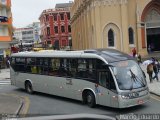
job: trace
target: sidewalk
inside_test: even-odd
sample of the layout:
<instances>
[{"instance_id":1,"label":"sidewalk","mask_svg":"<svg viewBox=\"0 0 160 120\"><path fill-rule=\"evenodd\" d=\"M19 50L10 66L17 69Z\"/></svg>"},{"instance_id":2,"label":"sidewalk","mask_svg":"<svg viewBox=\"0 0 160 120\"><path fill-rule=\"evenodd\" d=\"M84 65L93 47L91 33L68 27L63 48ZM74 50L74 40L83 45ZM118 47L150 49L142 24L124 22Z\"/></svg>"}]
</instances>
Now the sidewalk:
<instances>
[{"instance_id":1,"label":"sidewalk","mask_svg":"<svg viewBox=\"0 0 160 120\"><path fill-rule=\"evenodd\" d=\"M146 68L148 66L144 65L140 65L142 69L145 73L147 82L149 89L150 92L156 95L160 96L160 72L158 73L159 81L155 80L157 79L153 80L153 83L150 83L149 76L147 73ZM154 74L153 75L154 77Z\"/></svg>"},{"instance_id":2,"label":"sidewalk","mask_svg":"<svg viewBox=\"0 0 160 120\"><path fill-rule=\"evenodd\" d=\"M22 108L23 103L22 99L15 95L7 94L0 94L0 114L16 115L20 112L21 106Z\"/></svg>"},{"instance_id":3,"label":"sidewalk","mask_svg":"<svg viewBox=\"0 0 160 120\"><path fill-rule=\"evenodd\" d=\"M5 94L0 92L0 114L16 115L20 112L19 111L21 108L23 104L23 99L16 95L10 94ZM10 69L1 69L0 72L0 82L3 80L3 81L8 80L10 80ZM2 87L0 83L0 89ZM4 85L3 87L5 87Z\"/></svg>"}]
</instances>

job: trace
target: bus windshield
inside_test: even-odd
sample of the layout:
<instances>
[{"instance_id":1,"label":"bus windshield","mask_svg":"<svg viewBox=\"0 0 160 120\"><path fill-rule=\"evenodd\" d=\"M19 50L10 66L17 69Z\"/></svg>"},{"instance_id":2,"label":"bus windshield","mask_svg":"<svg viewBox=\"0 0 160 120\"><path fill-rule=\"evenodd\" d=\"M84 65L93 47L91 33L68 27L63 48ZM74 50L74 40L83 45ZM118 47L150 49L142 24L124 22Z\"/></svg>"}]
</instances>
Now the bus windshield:
<instances>
[{"instance_id":1,"label":"bus windshield","mask_svg":"<svg viewBox=\"0 0 160 120\"><path fill-rule=\"evenodd\" d=\"M144 76L143 72L139 66L136 62L132 60L127 60L129 61L123 61L112 63L110 64L114 66L115 67L111 67L114 72L114 74L116 78L116 80L118 84L119 89L124 90L128 90L137 89L143 87L147 86L146 85L145 74Z\"/></svg>"}]
</instances>

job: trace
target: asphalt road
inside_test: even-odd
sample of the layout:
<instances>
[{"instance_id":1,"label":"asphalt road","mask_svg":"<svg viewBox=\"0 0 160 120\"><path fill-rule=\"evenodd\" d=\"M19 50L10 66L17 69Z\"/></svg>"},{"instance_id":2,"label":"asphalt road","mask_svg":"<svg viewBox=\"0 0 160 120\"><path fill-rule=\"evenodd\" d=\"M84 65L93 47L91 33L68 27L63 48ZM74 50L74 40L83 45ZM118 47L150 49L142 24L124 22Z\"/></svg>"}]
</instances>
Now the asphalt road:
<instances>
[{"instance_id":1,"label":"asphalt road","mask_svg":"<svg viewBox=\"0 0 160 120\"><path fill-rule=\"evenodd\" d=\"M151 96L151 98L149 102L142 105L125 109L116 109L97 105L96 108L89 108L88 106L84 105L79 101L68 99L51 95L39 93L36 93L32 95L27 94L24 90L16 88L16 87L9 85L1 85L0 88L0 93L17 94L15 95L26 97L24 98L28 98L28 107L24 109L26 109L28 115L34 115L38 116L45 115L53 115L72 114L86 113L95 114L100 114L112 116L118 115L131 113L138 114L153 114L160 113L160 98L155 96Z\"/></svg>"}]
</instances>

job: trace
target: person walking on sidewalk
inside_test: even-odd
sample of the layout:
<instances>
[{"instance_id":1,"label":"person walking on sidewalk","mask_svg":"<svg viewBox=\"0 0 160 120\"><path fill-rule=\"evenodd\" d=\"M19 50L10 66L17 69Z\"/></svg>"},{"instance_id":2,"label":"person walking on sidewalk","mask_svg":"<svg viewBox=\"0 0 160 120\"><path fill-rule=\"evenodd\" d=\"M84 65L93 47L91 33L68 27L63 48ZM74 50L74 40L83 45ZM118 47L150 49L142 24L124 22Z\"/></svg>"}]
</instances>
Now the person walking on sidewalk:
<instances>
[{"instance_id":1,"label":"person walking on sidewalk","mask_svg":"<svg viewBox=\"0 0 160 120\"><path fill-rule=\"evenodd\" d=\"M137 53L135 47L134 49L133 47L132 52L133 57L137 57L136 56Z\"/></svg>"},{"instance_id":2,"label":"person walking on sidewalk","mask_svg":"<svg viewBox=\"0 0 160 120\"><path fill-rule=\"evenodd\" d=\"M147 72L149 76L150 82L151 83L152 83L152 79L153 69L153 63L151 63L147 65Z\"/></svg>"},{"instance_id":3,"label":"person walking on sidewalk","mask_svg":"<svg viewBox=\"0 0 160 120\"><path fill-rule=\"evenodd\" d=\"M156 78L158 82L159 78L158 80L158 64L155 60L153 63L153 69L155 76L152 78L155 79Z\"/></svg>"},{"instance_id":4,"label":"person walking on sidewalk","mask_svg":"<svg viewBox=\"0 0 160 120\"><path fill-rule=\"evenodd\" d=\"M138 54L137 60L138 64L142 63L142 59L140 54Z\"/></svg>"}]
</instances>

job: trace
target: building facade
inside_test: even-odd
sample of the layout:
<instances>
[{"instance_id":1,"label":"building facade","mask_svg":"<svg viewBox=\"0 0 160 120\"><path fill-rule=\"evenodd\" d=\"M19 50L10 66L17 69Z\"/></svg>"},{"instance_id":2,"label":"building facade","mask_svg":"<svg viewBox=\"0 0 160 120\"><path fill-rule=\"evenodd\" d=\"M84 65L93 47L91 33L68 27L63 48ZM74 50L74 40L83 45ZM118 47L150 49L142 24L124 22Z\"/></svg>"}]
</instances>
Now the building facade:
<instances>
[{"instance_id":1,"label":"building facade","mask_svg":"<svg viewBox=\"0 0 160 120\"><path fill-rule=\"evenodd\" d=\"M21 42L24 43L34 43L34 29L31 27L27 27L29 28L16 28L14 32L14 38L19 41L20 44Z\"/></svg>"},{"instance_id":2,"label":"building facade","mask_svg":"<svg viewBox=\"0 0 160 120\"><path fill-rule=\"evenodd\" d=\"M134 47L139 53L143 55L147 54L148 47L149 48L154 51L160 51L160 46L159 48L160 42L160 0L74 0L74 3L71 9L71 17L72 39L73 49L78 49L101 48L113 48L130 54Z\"/></svg>"},{"instance_id":3,"label":"building facade","mask_svg":"<svg viewBox=\"0 0 160 120\"><path fill-rule=\"evenodd\" d=\"M10 46L10 45L12 41L12 29L13 31L12 24L12 20L11 5L11 0L0 0L0 54L4 54L4 56L6 55L5 50L11 47Z\"/></svg>"},{"instance_id":4,"label":"building facade","mask_svg":"<svg viewBox=\"0 0 160 120\"><path fill-rule=\"evenodd\" d=\"M40 20L41 32L41 39L44 45L47 45L49 47L54 47L55 49L59 49L68 47L69 45L69 40L71 40L71 33L70 16L70 8L72 4L73 3L65 3L63 4L57 4L55 8L56 9L50 9L44 10L40 16Z\"/></svg>"},{"instance_id":5,"label":"building facade","mask_svg":"<svg viewBox=\"0 0 160 120\"><path fill-rule=\"evenodd\" d=\"M34 22L31 24L27 25L26 29L27 28L32 28L34 37L34 41L33 39L34 43L40 43L41 41L40 37L41 33L40 26L40 22Z\"/></svg>"}]
</instances>

